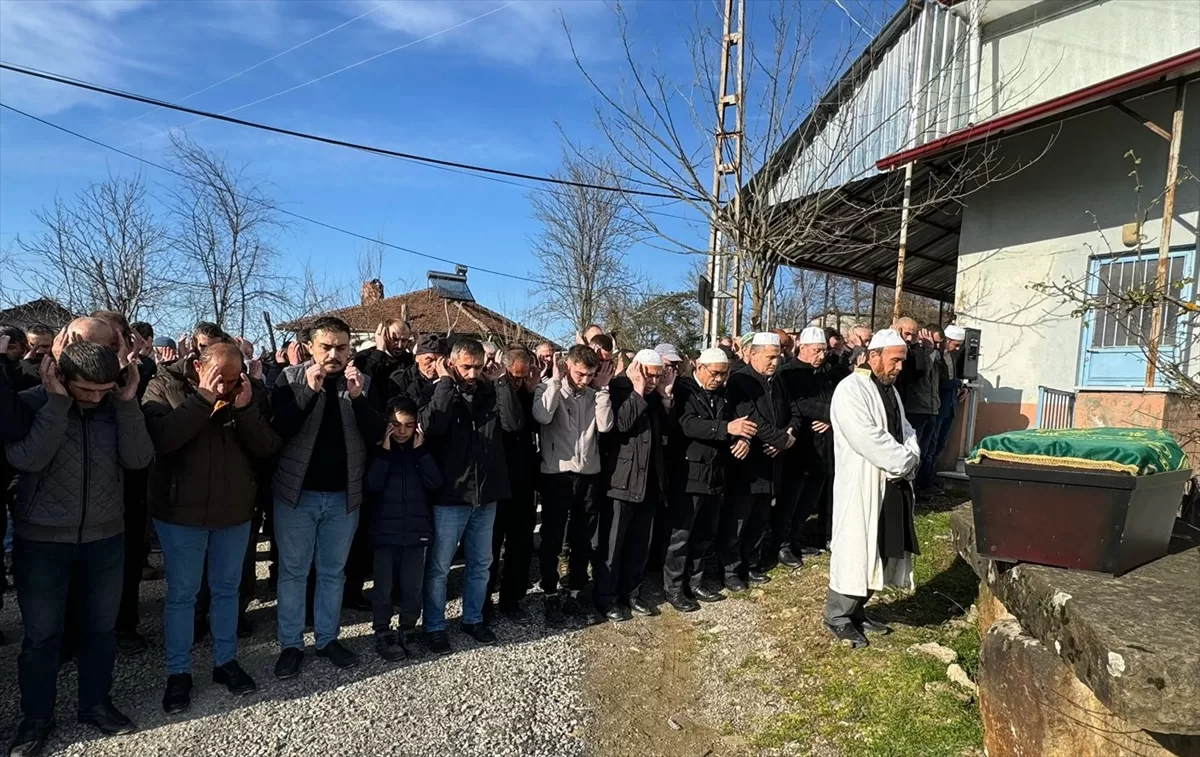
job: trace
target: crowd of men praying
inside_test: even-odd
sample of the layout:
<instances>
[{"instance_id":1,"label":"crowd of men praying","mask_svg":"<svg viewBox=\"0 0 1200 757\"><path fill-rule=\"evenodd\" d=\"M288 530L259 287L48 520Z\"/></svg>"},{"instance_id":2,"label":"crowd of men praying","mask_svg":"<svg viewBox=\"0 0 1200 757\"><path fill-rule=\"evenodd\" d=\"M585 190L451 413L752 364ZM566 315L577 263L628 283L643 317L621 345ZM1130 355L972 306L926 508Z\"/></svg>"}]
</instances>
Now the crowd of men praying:
<instances>
[{"instance_id":1,"label":"crowd of men praying","mask_svg":"<svg viewBox=\"0 0 1200 757\"><path fill-rule=\"evenodd\" d=\"M549 341L529 349L424 333L396 319L379 324L371 344L352 352L352 328L338 318L322 317L271 355L207 322L175 341L112 312L96 312L61 328L0 326L0 484L13 528L11 572L23 625L18 675L22 716L10 755L37 755L53 729L59 666L73 659L78 665L78 719L112 736L136 730L111 698L115 657L147 652L145 626L162 624L166 678L162 707L173 715L191 707L195 642L211 635L212 683L244 696L257 686L238 662L238 643L255 632L246 610L254 596L259 544L269 545L269 587L276 595L278 679L298 677L306 661L305 630L314 631L315 656L340 669L355 667L362 651L338 640L344 613L372 613L374 653L388 661L454 651L447 620L448 577L457 558L463 563L461 632L480 644L495 644L498 620L530 625L535 610L549 628L620 621L660 613L656 596L682 614L769 581L771 568L801 569L807 557L830 552L830 586L825 623L831 634L857 648L888 628L863 614L867 599L885 585L912 586L914 500L935 488L934 463L946 446L962 386L954 360L965 334L958 326L922 328L908 317L877 333L858 325L843 335L820 327L751 333L690 355L669 344L629 351L599 326L589 326L565 352ZM166 599L162 618L139 618L139 593L153 539L161 550ZM535 555L542 601L526 603ZM645 587L661 566L661 593Z\"/></svg>"}]
</instances>

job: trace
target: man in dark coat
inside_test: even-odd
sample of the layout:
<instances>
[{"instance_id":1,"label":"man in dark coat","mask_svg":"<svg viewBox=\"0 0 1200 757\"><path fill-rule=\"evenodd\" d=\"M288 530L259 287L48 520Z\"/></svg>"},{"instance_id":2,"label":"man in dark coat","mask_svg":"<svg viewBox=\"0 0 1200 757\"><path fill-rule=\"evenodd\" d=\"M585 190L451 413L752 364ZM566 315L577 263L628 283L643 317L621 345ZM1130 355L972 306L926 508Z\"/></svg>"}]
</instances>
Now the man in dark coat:
<instances>
[{"instance_id":1,"label":"man in dark coat","mask_svg":"<svg viewBox=\"0 0 1200 757\"><path fill-rule=\"evenodd\" d=\"M7 331L0 333L0 443L15 441L23 437L28 431L32 421L33 413L20 399L18 395L20 389L12 383L16 370L8 355L11 337ZM7 526L7 513L11 503L11 485L16 473L8 464L4 456L0 454L0 543L4 539ZM3 594L7 588L7 581L2 568L0 568L0 607L3 607ZM4 636L0 633L0 644Z\"/></svg>"},{"instance_id":2,"label":"man in dark coat","mask_svg":"<svg viewBox=\"0 0 1200 757\"><path fill-rule=\"evenodd\" d=\"M422 427L444 480L434 512L435 540L427 562L425 580L424 625L430 650L442 655L452 652L446 630L445 610L447 577L455 554L461 542L466 556L466 568L461 629L484 645L497 640L482 618L492 556L492 538L497 502L511 496L503 432L518 432L525 426L521 408L510 384L497 381L503 376L503 365L493 363L485 374L484 346L476 340L463 339L455 343L449 360L436 363L438 378L430 400L421 410Z\"/></svg>"},{"instance_id":3,"label":"man in dark coat","mask_svg":"<svg viewBox=\"0 0 1200 757\"><path fill-rule=\"evenodd\" d=\"M670 441L668 448L668 476L672 486L669 508L670 536L664 566L664 589L668 602L679 612L691 612L699 609L696 599L708 602L720 601L724 595L703 585L703 559L715 537L725 489L726 469L731 455L746 455L749 450L748 441L758 430L748 418L734 419L732 406L726 400L725 384L729 376L730 362L723 350L713 348L700 353L693 376L677 380L674 392Z\"/></svg>"},{"instance_id":4,"label":"man in dark coat","mask_svg":"<svg viewBox=\"0 0 1200 757\"><path fill-rule=\"evenodd\" d=\"M407 323L398 319L388 319L378 325L374 334L374 346L357 352L352 358L352 363L365 375L369 376L377 391L373 393L372 401L381 413L385 411L391 396L391 388L388 384L389 379L395 372L405 370L414 363L412 329Z\"/></svg>"},{"instance_id":5,"label":"man in dark coat","mask_svg":"<svg viewBox=\"0 0 1200 757\"><path fill-rule=\"evenodd\" d=\"M795 444L790 405L785 386L775 377L781 353L778 335L767 332L754 334L746 350L747 366L733 374L729 382L728 398L736 418L748 417L757 430L745 459L731 461L727 500L721 516L718 551L724 570L725 588L735 592L745 591L748 583L759 585L770 581L759 565L761 544L770 515L772 499L780 493L784 452Z\"/></svg>"},{"instance_id":6,"label":"man in dark coat","mask_svg":"<svg viewBox=\"0 0 1200 757\"><path fill-rule=\"evenodd\" d=\"M654 350L642 350L634 356L626 375L612 380L610 390L614 419L614 430L601 436L602 480L607 483L609 501L600 508L593 598L597 610L614 623L630 619L631 612L645 616L653 614L651 606L641 599L639 590L649 552L655 514L666 491L667 472L664 451L664 439L668 429L667 409L673 391L674 373L664 367L661 357Z\"/></svg>"},{"instance_id":7,"label":"man in dark coat","mask_svg":"<svg viewBox=\"0 0 1200 757\"><path fill-rule=\"evenodd\" d=\"M389 396L406 395L422 409L430 401L438 375L436 368L437 363L444 360L447 354L445 342L435 334L425 334L420 337L415 348L413 363L405 367L400 367L392 373L388 390Z\"/></svg>"}]
</instances>

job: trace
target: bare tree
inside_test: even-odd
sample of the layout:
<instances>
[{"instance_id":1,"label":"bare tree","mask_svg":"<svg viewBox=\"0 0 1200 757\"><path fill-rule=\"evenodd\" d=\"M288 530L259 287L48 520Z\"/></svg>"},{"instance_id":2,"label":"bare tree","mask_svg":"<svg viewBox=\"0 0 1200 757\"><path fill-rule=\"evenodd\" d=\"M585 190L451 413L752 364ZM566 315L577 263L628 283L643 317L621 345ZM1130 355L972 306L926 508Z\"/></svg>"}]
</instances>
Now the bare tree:
<instances>
[{"instance_id":1,"label":"bare tree","mask_svg":"<svg viewBox=\"0 0 1200 757\"><path fill-rule=\"evenodd\" d=\"M243 333L258 320L257 315L265 306L283 303L287 298L283 291L283 279L275 271L277 252L273 244L273 235L283 228L273 203L262 184L248 177L244 167L232 167L219 155L206 151L183 134L172 132L171 137L175 169L185 178L173 191L172 214L175 220L174 245L181 257L185 270L180 288L185 302L196 314L228 330Z\"/></svg>"},{"instance_id":2,"label":"bare tree","mask_svg":"<svg viewBox=\"0 0 1200 757\"><path fill-rule=\"evenodd\" d=\"M104 309L119 312L131 320L156 309L170 293L172 264L166 228L148 208L146 187L140 175L129 178L111 176L82 190L70 202L56 197L53 206L33 212L43 229L28 242L19 238L15 241L29 263L23 274L27 288L40 296L56 300L74 313Z\"/></svg>"},{"instance_id":3,"label":"bare tree","mask_svg":"<svg viewBox=\"0 0 1200 757\"><path fill-rule=\"evenodd\" d=\"M583 187L554 185L549 190L530 193L529 197L535 219L541 223L542 229L532 241L532 252L540 263L538 277L547 284L535 293L546 316L570 322L577 331L603 317L610 303L635 287L637 276L627 264L626 255L639 238L634 204L619 193ZM608 158L594 153L581 153L584 157L566 153L557 177L582 184L620 186L623 180Z\"/></svg>"}]
</instances>

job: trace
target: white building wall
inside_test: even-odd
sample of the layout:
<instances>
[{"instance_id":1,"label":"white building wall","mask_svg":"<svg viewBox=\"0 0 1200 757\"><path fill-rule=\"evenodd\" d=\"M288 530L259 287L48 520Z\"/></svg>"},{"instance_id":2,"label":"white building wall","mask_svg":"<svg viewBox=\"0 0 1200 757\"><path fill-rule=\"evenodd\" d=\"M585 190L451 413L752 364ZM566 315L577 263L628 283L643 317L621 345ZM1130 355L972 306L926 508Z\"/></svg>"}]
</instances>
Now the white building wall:
<instances>
[{"instance_id":1,"label":"white building wall","mask_svg":"<svg viewBox=\"0 0 1200 757\"><path fill-rule=\"evenodd\" d=\"M982 329L980 366L986 403L1036 404L1038 385L1071 390L1077 382L1082 320L1071 315L1071 309L1028 288L1033 282L1083 278L1090 255L1127 251L1121 242L1121 227L1135 219L1139 202L1131 159L1124 156L1131 149L1141 161L1137 168L1143 189L1140 201L1143 207L1164 191L1167 143L1113 108L1107 109L1001 142L999 148L1005 160L1030 160L1049 147L1045 155L1018 174L965 199L958 269L956 308L961 324ZM1171 246L1196 245L1200 181L1188 180L1178 190ZM1194 81L1188 89L1181 163L1200 173L1200 83ZM1161 125L1169 127L1174 93L1168 90L1128 104ZM1151 210L1143 232L1148 238L1144 249L1157 250L1162 220L1160 204ZM1193 372L1200 372L1200 356L1192 355Z\"/></svg>"},{"instance_id":2,"label":"white building wall","mask_svg":"<svg viewBox=\"0 0 1200 757\"><path fill-rule=\"evenodd\" d=\"M1200 3L1195 0L1096 0L1081 5L1073 0L1043 0L1030 8L997 19L983 28L978 121L1043 102L1179 54L1200 47Z\"/></svg>"}]
</instances>

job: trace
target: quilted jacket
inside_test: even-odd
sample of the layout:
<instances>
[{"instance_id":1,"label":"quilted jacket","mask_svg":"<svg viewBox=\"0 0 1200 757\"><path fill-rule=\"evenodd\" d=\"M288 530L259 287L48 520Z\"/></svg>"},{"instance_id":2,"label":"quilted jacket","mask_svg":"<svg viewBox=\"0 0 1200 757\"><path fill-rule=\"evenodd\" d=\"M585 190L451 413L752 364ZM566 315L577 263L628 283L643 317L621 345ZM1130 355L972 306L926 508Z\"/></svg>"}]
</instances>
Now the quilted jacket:
<instances>
[{"instance_id":1,"label":"quilted jacket","mask_svg":"<svg viewBox=\"0 0 1200 757\"><path fill-rule=\"evenodd\" d=\"M22 440L7 445L7 460L19 473L13 518L15 535L34 541L85 543L113 537L124 531L124 471L144 469L153 461L154 449L137 401L118 401L111 395L94 409L80 410L67 395L48 394L42 386L21 393L20 397L35 413L31 430Z\"/></svg>"}]
</instances>

